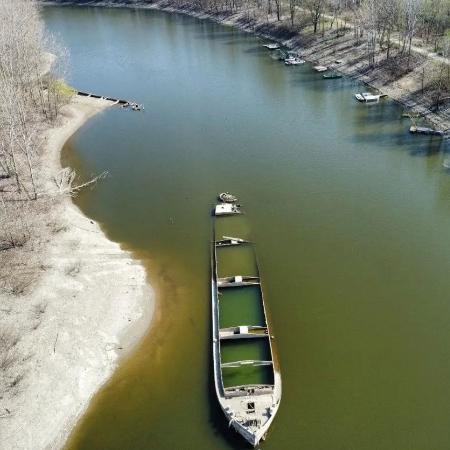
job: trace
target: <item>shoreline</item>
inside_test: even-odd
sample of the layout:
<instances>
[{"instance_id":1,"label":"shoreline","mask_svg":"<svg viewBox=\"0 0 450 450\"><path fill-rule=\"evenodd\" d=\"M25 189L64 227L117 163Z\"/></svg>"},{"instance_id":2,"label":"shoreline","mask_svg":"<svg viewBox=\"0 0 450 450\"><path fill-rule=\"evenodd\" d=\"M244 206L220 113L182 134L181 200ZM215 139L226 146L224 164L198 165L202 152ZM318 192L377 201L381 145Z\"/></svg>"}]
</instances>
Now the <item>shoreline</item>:
<instances>
[{"instance_id":1,"label":"shoreline","mask_svg":"<svg viewBox=\"0 0 450 450\"><path fill-rule=\"evenodd\" d=\"M147 9L187 15L202 20L211 20L222 25L231 26L244 32L253 34L258 37L271 40L280 44L293 51L299 52L302 58L312 64L318 64L328 66L341 73L346 77L362 83L384 94L404 107L410 112L417 114L430 123L438 130L450 132L450 117L445 117L444 113L431 112L425 102L418 97L417 90L419 85L417 68L397 79L386 83L376 78L378 67L374 69L375 75L366 70L364 63L352 63L335 66L334 61L349 56L346 50L344 56L334 51L330 54L324 47L328 46L327 42L318 41L304 45L302 33L290 31L284 26L283 19L280 23L275 20L256 20L250 23L242 11L230 13L204 11L186 4L182 5L174 5L171 0L157 0L152 3L139 0L132 3L112 0L83 0L82 2L74 0L40 0L43 5L56 6L100 7L136 9ZM355 61L358 50L354 48Z\"/></svg>"},{"instance_id":2,"label":"shoreline","mask_svg":"<svg viewBox=\"0 0 450 450\"><path fill-rule=\"evenodd\" d=\"M2 398L2 421L0 429L0 442L9 450L62 449L75 426L88 408L92 398L112 375L120 360L128 355L149 331L154 311L154 292L148 280L144 265L118 244L108 239L98 224L84 215L69 196L52 200L50 222L40 225L43 229L41 255L45 265L30 291L18 298L6 295L1 299L3 308L9 308L7 316L0 322L5 328L14 327L20 338L16 346L21 357L16 369L24 374L19 383L19 390ZM44 149L41 160L42 170L41 177L45 190L55 190L52 179L61 169L61 151L66 141L90 118L111 106L111 101L75 97L63 110L59 125L46 131Z\"/></svg>"}]
</instances>

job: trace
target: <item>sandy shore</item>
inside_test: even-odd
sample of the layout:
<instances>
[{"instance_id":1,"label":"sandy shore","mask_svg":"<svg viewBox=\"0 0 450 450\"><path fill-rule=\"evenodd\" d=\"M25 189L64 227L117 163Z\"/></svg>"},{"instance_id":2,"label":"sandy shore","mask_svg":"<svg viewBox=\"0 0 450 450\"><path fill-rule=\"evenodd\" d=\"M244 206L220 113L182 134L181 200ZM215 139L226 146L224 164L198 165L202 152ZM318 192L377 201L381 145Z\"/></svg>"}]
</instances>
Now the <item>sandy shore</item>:
<instances>
[{"instance_id":1,"label":"sandy shore","mask_svg":"<svg viewBox=\"0 0 450 450\"><path fill-rule=\"evenodd\" d=\"M17 386L0 399L0 449L60 449L94 394L113 372L120 357L128 352L145 333L149 326L153 311L153 292L147 281L144 267L117 244L108 240L98 225L83 215L68 197L54 202L52 217L46 225L49 234L43 237L47 242L43 247L45 264L31 291L19 297L0 293L1 310L0 327L14 331L20 338L14 350L20 357L14 367L17 372ZM48 190L55 189L52 178L60 169L60 151L67 139L92 116L110 106L110 102L86 98L76 98L63 109L62 125L48 131L42 165Z\"/></svg>"}]
</instances>

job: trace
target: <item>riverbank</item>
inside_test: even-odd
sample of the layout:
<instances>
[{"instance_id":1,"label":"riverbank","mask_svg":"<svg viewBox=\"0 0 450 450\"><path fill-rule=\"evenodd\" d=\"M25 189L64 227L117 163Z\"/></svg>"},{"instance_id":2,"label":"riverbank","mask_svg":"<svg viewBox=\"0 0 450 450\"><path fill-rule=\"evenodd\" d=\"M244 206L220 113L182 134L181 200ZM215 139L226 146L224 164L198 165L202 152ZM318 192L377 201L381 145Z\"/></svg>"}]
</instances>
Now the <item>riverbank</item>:
<instances>
[{"instance_id":1,"label":"riverbank","mask_svg":"<svg viewBox=\"0 0 450 450\"><path fill-rule=\"evenodd\" d=\"M427 86L436 70L434 61L420 54L413 54L410 64L410 69L406 71L406 59L394 56L387 60L385 53L378 50L374 56L376 63L372 68L368 68L366 53L367 49L366 40L355 37L353 31L348 30L344 33L339 33L335 27L313 34L305 27L297 26L291 27L287 13L281 16L281 20L277 21L275 16L268 18L267 14L261 14L252 10L232 12L226 11L205 11L189 3L175 0L159 0L152 2L141 0L131 2L108 0L41 0L44 4L63 5L101 6L106 7L155 9L165 11L186 14L201 19L207 19L240 29L277 42L298 53L309 62L330 67L387 95L404 106L407 111L424 117L439 130L447 131L450 127L450 114L443 107L441 111L434 111L435 92Z\"/></svg>"},{"instance_id":2,"label":"riverbank","mask_svg":"<svg viewBox=\"0 0 450 450\"><path fill-rule=\"evenodd\" d=\"M153 311L153 291L148 283L143 265L117 244L107 239L99 225L83 215L69 197L51 196L47 213L35 223L33 234L40 237L28 248L21 249L23 261L12 265L36 272L29 285L19 295L1 291L2 313L0 323L2 345L10 346L2 358L2 381L7 388L2 398L0 414L0 441L4 449L28 449L61 448L92 397L113 372L120 358L126 355L143 336L149 327ZM55 192L54 178L61 169L60 157L61 149L68 138L90 118L109 107L111 102L96 99L75 97L62 111L59 126L45 131L45 143L40 162L41 191ZM26 267L27 261L33 259L36 251L39 255L39 263Z\"/></svg>"}]
</instances>

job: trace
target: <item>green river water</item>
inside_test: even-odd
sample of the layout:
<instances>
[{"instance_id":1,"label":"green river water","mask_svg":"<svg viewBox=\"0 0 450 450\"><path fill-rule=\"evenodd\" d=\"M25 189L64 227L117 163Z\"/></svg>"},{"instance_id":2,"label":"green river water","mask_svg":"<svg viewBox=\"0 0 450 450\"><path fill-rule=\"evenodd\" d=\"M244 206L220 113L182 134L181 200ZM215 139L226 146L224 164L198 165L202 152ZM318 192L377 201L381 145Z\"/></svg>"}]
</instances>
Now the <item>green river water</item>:
<instances>
[{"instance_id":1,"label":"green river water","mask_svg":"<svg viewBox=\"0 0 450 450\"><path fill-rule=\"evenodd\" d=\"M283 379L283 396L280 409L263 448L269 450L449 450L450 442L450 177L441 166L445 149L440 139L409 135L409 121L400 119L401 107L387 99L372 107L355 102L352 94L365 88L348 79L324 80L307 65L289 68L271 58L259 38L210 22L161 12L120 9L49 7L43 11L48 28L59 35L71 52L68 81L79 89L143 102L146 110L138 113L114 108L93 118L66 145L63 159L86 176L108 170L111 177L75 200L87 215L100 222L106 234L143 260L157 295L157 313L149 334L96 396L68 442L66 450L222 450L247 448L244 442L228 429L213 394L210 352L210 273L211 207L217 192L228 191L238 194L247 214L245 226L235 224L239 232L254 239Z\"/></svg>"}]
</instances>

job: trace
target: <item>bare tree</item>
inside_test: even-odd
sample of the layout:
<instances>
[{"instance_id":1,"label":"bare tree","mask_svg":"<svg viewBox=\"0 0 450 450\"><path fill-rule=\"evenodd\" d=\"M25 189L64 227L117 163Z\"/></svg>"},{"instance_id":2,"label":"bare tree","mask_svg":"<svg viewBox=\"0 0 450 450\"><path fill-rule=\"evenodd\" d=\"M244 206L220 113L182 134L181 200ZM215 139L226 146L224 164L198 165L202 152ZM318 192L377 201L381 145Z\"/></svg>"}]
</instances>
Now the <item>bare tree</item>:
<instances>
[{"instance_id":1,"label":"bare tree","mask_svg":"<svg viewBox=\"0 0 450 450\"><path fill-rule=\"evenodd\" d=\"M304 7L308 10L314 30L314 35L317 31L319 22L324 11L325 4L325 0L304 0L303 3Z\"/></svg>"},{"instance_id":2,"label":"bare tree","mask_svg":"<svg viewBox=\"0 0 450 450\"><path fill-rule=\"evenodd\" d=\"M289 0L289 8L290 16L291 26L294 26L294 22L296 9L298 2L298 0Z\"/></svg>"},{"instance_id":3,"label":"bare tree","mask_svg":"<svg viewBox=\"0 0 450 450\"><path fill-rule=\"evenodd\" d=\"M282 0L274 0L275 2L277 18L277 19L279 22L281 18L281 14Z\"/></svg>"},{"instance_id":4,"label":"bare tree","mask_svg":"<svg viewBox=\"0 0 450 450\"><path fill-rule=\"evenodd\" d=\"M32 206L38 198L39 190L37 177L42 139L42 130L48 127L48 122L53 121L58 114L61 106L70 96L68 87L49 74L53 58L47 51L53 51L60 65L52 67L56 76L64 76L65 52L50 35L45 33L37 2L33 0L0 0L0 251L19 247L25 244L31 236L29 218L44 209L42 204Z\"/></svg>"},{"instance_id":5,"label":"bare tree","mask_svg":"<svg viewBox=\"0 0 450 450\"><path fill-rule=\"evenodd\" d=\"M401 7L403 22L403 41L402 52L404 53L407 45L408 62L407 63L409 69L411 52L412 40L416 31L419 15L422 5L422 0L402 0Z\"/></svg>"},{"instance_id":6,"label":"bare tree","mask_svg":"<svg viewBox=\"0 0 450 450\"><path fill-rule=\"evenodd\" d=\"M431 70L432 76L430 84L430 88L432 89L434 98L434 105L437 111L439 111L443 97L444 93L450 91L450 67L446 64L442 62L432 64ZM446 37L442 43L442 52L444 57L448 58L450 55L450 37Z\"/></svg>"},{"instance_id":7,"label":"bare tree","mask_svg":"<svg viewBox=\"0 0 450 450\"><path fill-rule=\"evenodd\" d=\"M386 59L389 59L391 55L392 42L391 38L394 31L398 24L399 16L399 5L398 1L386 0L380 0L379 4L378 13L378 19L380 30L379 42L380 48L386 48Z\"/></svg>"},{"instance_id":8,"label":"bare tree","mask_svg":"<svg viewBox=\"0 0 450 450\"><path fill-rule=\"evenodd\" d=\"M328 3L330 8L332 12L332 18L330 22L330 29L333 28L334 23L337 19L342 8L342 1L340 0L330 0Z\"/></svg>"},{"instance_id":9,"label":"bare tree","mask_svg":"<svg viewBox=\"0 0 450 450\"><path fill-rule=\"evenodd\" d=\"M51 36L45 34L36 0L1 0L0 5L0 168L5 177L14 180L17 194L25 193L28 199L37 199L35 171L40 143L40 129L43 120L54 120L58 114L60 106L68 100L69 96L61 83L46 74L50 68L52 58L46 50L50 50L56 53L59 64L59 76L63 75L61 69L65 60L65 52Z\"/></svg>"},{"instance_id":10,"label":"bare tree","mask_svg":"<svg viewBox=\"0 0 450 450\"><path fill-rule=\"evenodd\" d=\"M362 4L360 10L360 15L362 26L364 27L366 34L367 50L367 54L369 66L373 66L375 63L375 57L377 37L379 19L378 21L379 5L378 0L365 0Z\"/></svg>"}]
</instances>

